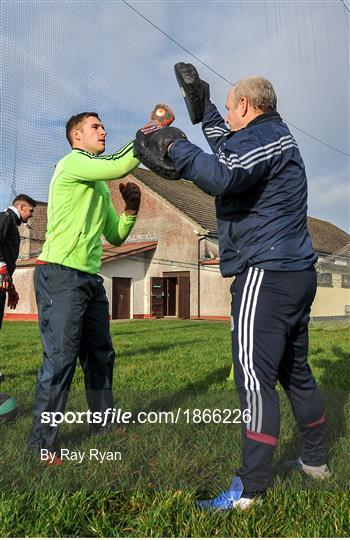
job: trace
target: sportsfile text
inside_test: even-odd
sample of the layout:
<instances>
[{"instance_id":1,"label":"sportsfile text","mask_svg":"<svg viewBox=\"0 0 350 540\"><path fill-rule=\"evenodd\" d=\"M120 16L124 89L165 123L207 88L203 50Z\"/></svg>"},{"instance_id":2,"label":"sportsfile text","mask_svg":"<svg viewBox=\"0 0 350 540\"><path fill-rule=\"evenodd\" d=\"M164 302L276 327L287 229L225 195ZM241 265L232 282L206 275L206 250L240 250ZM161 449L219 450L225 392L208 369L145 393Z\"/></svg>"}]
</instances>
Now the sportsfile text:
<instances>
[{"instance_id":1,"label":"sportsfile text","mask_svg":"<svg viewBox=\"0 0 350 540\"><path fill-rule=\"evenodd\" d=\"M232 424L249 423L251 419L251 413L249 409L244 410L227 408L223 409L183 409L180 407L174 411L140 411L136 413L128 411L123 411L119 408L109 408L102 412L93 412L89 410L85 412L77 412L69 411L64 413L60 412L43 412L41 415L41 422L54 427L64 423L71 424L75 423L80 424L86 423L91 424L97 424L101 427L112 424L126 425L129 424L176 424L182 422L189 424L212 423Z\"/></svg>"}]
</instances>

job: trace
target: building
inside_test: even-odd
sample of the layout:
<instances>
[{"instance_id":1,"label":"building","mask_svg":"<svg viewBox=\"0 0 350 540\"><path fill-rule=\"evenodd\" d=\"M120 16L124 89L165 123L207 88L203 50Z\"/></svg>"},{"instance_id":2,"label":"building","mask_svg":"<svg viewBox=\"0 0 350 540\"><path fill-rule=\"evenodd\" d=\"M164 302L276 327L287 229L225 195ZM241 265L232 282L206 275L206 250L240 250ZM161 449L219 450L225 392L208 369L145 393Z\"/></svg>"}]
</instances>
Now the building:
<instances>
[{"instance_id":1,"label":"building","mask_svg":"<svg viewBox=\"0 0 350 540\"><path fill-rule=\"evenodd\" d=\"M112 319L162 317L227 319L230 314L231 295L229 290L232 278L222 278L219 269L217 227L216 223L214 199L197 188L193 183L182 180L176 182L165 180L142 168L138 168L124 180L136 181L142 189L142 201L138 220L127 242L118 248L104 243L101 274L104 278L107 294L110 301L110 314ZM40 252L46 226L46 203L39 203L30 227L21 226L21 256L14 278L21 299L16 312L6 312L6 318L36 318L36 307L33 288L33 274L36 257ZM336 276L347 276L350 272L349 257L340 256L332 262L333 267L327 273L323 264L318 273L319 287L313 310L313 316L345 316L349 307L349 277L325 277L326 273ZM308 217L308 224L315 248L322 263L350 242L350 235L328 222ZM109 184L114 204L119 212L123 209L123 202L118 189L118 180Z\"/></svg>"}]
</instances>

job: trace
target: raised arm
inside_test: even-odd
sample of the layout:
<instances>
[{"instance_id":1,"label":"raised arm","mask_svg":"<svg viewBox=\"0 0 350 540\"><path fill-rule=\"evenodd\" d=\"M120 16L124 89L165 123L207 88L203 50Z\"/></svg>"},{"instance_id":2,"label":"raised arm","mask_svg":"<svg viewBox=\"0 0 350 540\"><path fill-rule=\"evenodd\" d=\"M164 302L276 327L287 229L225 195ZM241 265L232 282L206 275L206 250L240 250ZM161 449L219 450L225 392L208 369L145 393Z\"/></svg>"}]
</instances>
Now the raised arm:
<instances>
[{"instance_id":1,"label":"raised arm","mask_svg":"<svg viewBox=\"0 0 350 540\"><path fill-rule=\"evenodd\" d=\"M70 155L64 160L65 176L69 179L83 181L110 181L115 179L124 177L138 166L140 162L133 154L133 140L121 149L113 154L97 156L88 152L82 150L74 149Z\"/></svg>"},{"instance_id":2,"label":"raised arm","mask_svg":"<svg viewBox=\"0 0 350 540\"><path fill-rule=\"evenodd\" d=\"M214 153L218 153L221 145L224 144L232 133L226 126L226 124L224 120L213 103L211 103L206 109L203 119L202 126L202 130L205 137L210 147Z\"/></svg>"}]
</instances>

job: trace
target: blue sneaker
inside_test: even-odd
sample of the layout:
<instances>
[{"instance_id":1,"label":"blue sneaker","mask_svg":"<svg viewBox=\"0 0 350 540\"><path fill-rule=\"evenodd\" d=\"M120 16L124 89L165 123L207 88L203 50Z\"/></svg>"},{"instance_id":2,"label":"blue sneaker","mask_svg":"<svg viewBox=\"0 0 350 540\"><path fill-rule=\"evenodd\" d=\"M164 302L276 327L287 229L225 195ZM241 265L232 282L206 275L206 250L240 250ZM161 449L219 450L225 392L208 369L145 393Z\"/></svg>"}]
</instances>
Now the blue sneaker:
<instances>
[{"instance_id":1,"label":"blue sneaker","mask_svg":"<svg viewBox=\"0 0 350 540\"><path fill-rule=\"evenodd\" d=\"M235 508L244 510L250 507L254 503L255 499L253 498L245 498L241 497L244 490L243 483L239 477L235 477L232 481L230 486L228 490L219 494L218 496L212 499L208 500L198 501L197 504L198 507L204 510L229 510Z\"/></svg>"}]
</instances>

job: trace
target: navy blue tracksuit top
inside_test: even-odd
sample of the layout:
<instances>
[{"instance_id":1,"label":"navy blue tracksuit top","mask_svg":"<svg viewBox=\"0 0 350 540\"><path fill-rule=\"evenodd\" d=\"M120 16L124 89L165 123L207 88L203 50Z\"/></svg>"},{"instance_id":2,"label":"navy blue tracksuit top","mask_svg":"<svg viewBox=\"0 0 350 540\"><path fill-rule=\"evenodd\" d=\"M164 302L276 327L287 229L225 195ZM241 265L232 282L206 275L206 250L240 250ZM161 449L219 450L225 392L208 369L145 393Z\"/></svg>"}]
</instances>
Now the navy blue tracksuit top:
<instances>
[{"instance_id":1,"label":"navy blue tracksuit top","mask_svg":"<svg viewBox=\"0 0 350 540\"><path fill-rule=\"evenodd\" d=\"M215 197L220 253L220 267L223 277L229 277L240 273L250 266L254 266L267 270L290 271L301 271L313 265L317 260L307 228L307 182L304 165L297 143L278 113L274 111L259 115L244 128L236 132L230 132L214 104L210 104L206 110L202 125L203 132L213 152L209 154L187 140L179 140L172 145L169 154L182 178L193 181L199 188Z\"/></svg>"}]
</instances>

